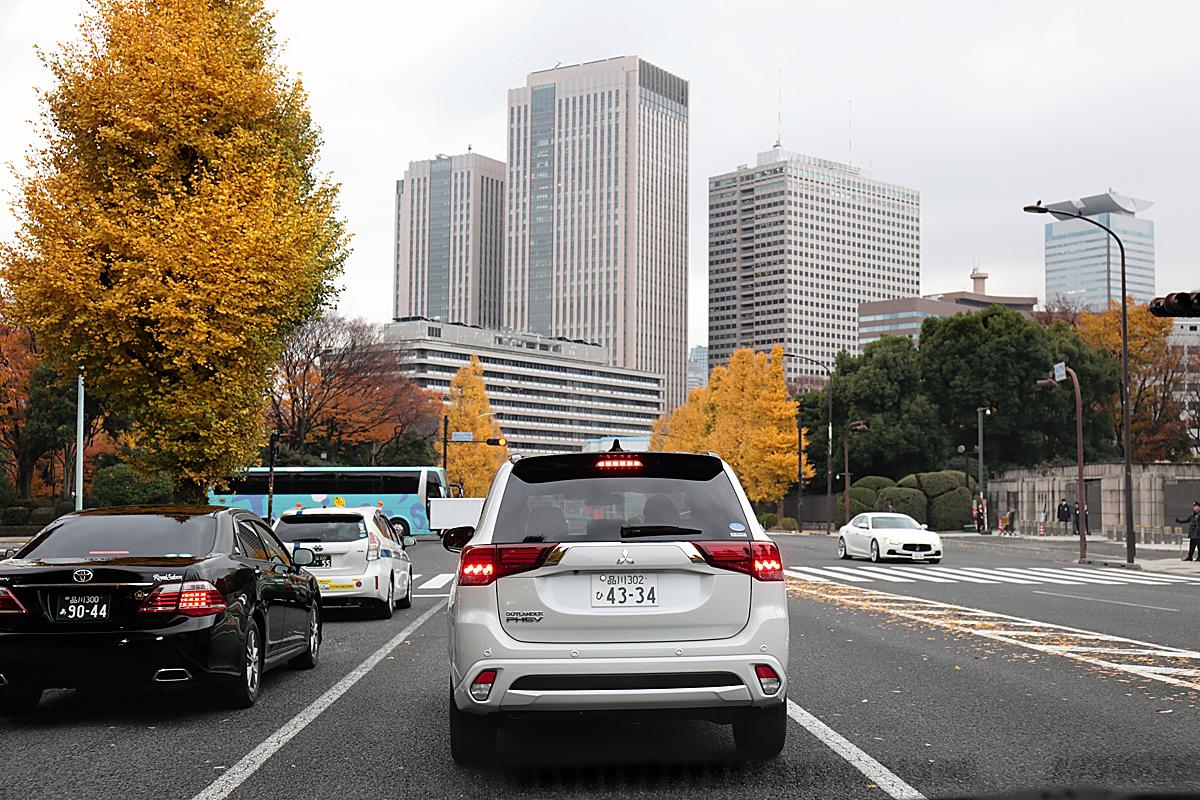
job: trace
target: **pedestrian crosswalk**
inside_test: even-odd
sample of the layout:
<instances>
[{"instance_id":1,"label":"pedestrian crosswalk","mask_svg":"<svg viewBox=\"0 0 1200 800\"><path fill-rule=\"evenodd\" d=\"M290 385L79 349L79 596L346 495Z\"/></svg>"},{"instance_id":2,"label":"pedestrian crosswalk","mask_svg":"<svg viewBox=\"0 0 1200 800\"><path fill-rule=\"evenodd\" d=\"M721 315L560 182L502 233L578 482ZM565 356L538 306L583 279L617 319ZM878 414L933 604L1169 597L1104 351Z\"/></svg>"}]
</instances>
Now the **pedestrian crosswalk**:
<instances>
[{"instance_id":1,"label":"pedestrian crosswalk","mask_svg":"<svg viewBox=\"0 0 1200 800\"><path fill-rule=\"evenodd\" d=\"M901 565L873 565L867 566L792 566L785 571L790 577L811 582L838 582L850 584L895 584L948 583L1082 586L1091 585L1118 586L1151 586L1200 585L1200 574L1189 576L1120 570L1105 570L1082 567L1024 567Z\"/></svg>"},{"instance_id":2,"label":"pedestrian crosswalk","mask_svg":"<svg viewBox=\"0 0 1200 800\"><path fill-rule=\"evenodd\" d=\"M454 573L441 573L427 578L424 582L419 579L427 577L415 572L412 577L414 582L414 591L419 592L436 592L442 590L454 579Z\"/></svg>"}]
</instances>

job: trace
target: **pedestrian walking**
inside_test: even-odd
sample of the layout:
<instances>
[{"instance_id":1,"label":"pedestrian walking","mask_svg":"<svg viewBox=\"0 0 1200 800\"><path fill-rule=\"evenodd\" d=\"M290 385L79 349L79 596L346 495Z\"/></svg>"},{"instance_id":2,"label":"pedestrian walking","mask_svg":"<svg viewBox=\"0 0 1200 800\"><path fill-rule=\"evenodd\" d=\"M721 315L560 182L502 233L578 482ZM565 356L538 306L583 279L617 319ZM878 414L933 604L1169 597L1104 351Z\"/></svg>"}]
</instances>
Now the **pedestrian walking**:
<instances>
[{"instance_id":1,"label":"pedestrian walking","mask_svg":"<svg viewBox=\"0 0 1200 800\"><path fill-rule=\"evenodd\" d=\"M1074 523L1075 535L1078 535L1080 531L1081 515L1081 508L1077 500L1074 505Z\"/></svg>"},{"instance_id":2,"label":"pedestrian walking","mask_svg":"<svg viewBox=\"0 0 1200 800\"><path fill-rule=\"evenodd\" d=\"M1188 525L1189 550L1188 553L1182 560L1187 561L1191 561L1195 555L1195 560L1200 561L1200 498L1193 502L1191 516L1181 519L1177 518L1175 522Z\"/></svg>"},{"instance_id":3,"label":"pedestrian walking","mask_svg":"<svg viewBox=\"0 0 1200 800\"><path fill-rule=\"evenodd\" d=\"M1064 535L1068 533L1068 531L1071 515L1070 507L1064 497L1060 502L1056 510L1056 517L1058 522L1061 523L1062 530Z\"/></svg>"}]
</instances>

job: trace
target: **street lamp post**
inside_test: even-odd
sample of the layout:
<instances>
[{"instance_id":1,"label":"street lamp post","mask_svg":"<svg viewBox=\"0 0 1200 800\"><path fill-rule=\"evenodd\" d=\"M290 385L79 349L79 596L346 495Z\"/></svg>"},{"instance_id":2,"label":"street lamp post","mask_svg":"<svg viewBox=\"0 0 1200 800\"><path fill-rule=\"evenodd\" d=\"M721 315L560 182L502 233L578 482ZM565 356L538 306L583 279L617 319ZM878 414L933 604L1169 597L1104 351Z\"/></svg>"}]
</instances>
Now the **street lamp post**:
<instances>
[{"instance_id":1,"label":"street lamp post","mask_svg":"<svg viewBox=\"0 0 1200 800\"><path fill-rule=\"evenodd\" d=\"M987 503L984 485L984 446L983 419L985 415L992 415L991 407L977 407L978 423L978 442L977 446L978 456L978 489L980 497L980 509L982 517L980 528L980 534L990 530L987 512Z\"/></svg>"},{"instance_id":2,"label":"street lamp post","mask_svg":"<svg viewBox=\"0 0 1200 800\"><path fill-rule=\"evenodd\" d=\"M1078 516L1077 521L1079 533L1079 558L1081 563L1086 560L1086 533L1087 523L1084 475L1083 439L1082 420L1082 402L1080 385L1075 371L1067 365L1065 371L1072 381L1074 389L1076 418L1077 458L1077 500ZM1055 390L1059 387L1056 378L1051 378L1037 381L1037 386L1044 389Z\"/></svg>"},{"instance_id":3,"label":"street lamp post","mask_svg":"<svg viewBox=\"0 0 1200 800\"><path fill-rule=\"evenodd\" d=\"M827 430L826 501L829 505L829 518L827 522L827 532L832 532L832 452L833 416L832 371L825 365L811 358L797 354L784 352L784 357L789 357L804 361L821 369L825 372L828 378L826 389L828 406L827 411ZM803 532L803 470L802 427L798 408L797 416L799 461L798 466L798 526Z\"/></svg>"},{"instance_id":4,"label":"street lamp post","mask_svg":"<svg viewBox=\"0 0 1200 800\"><path fill-rule=\"evenodd\" d=\"M853 432L865 432L869 430L868 423L864 420L857 420L849 423L843 437L844 449L844 471L843 475L844 483L844 514L845 522L848 522L850 517L850 498L849 494L850 482L849 457L849 434Z\"/></svg>"},{"instance_id":5,"label":"street lamp post","mask_svg":"<svg viewBox=\"0 0 1200 800\"><path fill-rule=\"evenodd\" d=\"M75 510L80 511L83 507L84 434L85 404L84 370L80 367L77 379L76 437L75 468L74 482L75 486Z\"/></svg>"},{"instance_id":6,"label":"street lamp post","mask_svg":"<svg viewBox=\"0 0 1200 800\"><path fill-rule=\"evenodd\" d=\"M1127 563L1133 564L1136 556L1136 546L1134 540L1132 489L1131 414L1129 399L1128 331L1128 304L1125 249L1122 240L1112 229L1096 220L1076 212L1047 208L1039 201L1034 205L1024 206L1024 212L1041 214L1050 213L1059 218L1073 218L1081 220L1104 230L1118 245L1120 258L1121 294L1121 369L1122 445L1124 453L1124 515Z\"/></svg>"}]
</instances>

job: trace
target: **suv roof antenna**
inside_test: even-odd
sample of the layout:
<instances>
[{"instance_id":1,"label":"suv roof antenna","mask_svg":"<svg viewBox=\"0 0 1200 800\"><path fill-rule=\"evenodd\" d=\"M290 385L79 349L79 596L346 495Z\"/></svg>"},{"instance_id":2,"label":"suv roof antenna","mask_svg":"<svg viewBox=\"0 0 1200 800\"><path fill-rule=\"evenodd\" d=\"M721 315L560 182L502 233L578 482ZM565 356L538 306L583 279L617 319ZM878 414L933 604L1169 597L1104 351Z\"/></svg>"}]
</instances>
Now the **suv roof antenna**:
<instances>
[{"instance_id":1,"label":"suv roof antenna","mask_svg":"<svg viewBox=\"0 0 1200 800\"><path fill-rule=\"evenodd\" d=\"M623 448L621 447L619 439L614 438L613 443L611 447L609 452L624 452Z\"/></svg>"}]
</instances>

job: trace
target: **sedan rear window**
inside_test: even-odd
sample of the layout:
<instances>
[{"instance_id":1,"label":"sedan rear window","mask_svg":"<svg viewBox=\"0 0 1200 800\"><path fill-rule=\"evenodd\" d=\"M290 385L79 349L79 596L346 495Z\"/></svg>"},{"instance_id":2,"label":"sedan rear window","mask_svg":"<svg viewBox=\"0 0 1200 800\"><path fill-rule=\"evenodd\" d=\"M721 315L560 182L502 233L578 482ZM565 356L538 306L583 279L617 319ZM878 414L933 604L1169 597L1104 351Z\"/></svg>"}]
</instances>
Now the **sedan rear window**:
<instances>
[{"instance_id":1,"label":"sedan rear window","mask_svg":"<svg viewBox=\"0 0 1200 800\"><path fill-rule=\"evenodd\" d=\"M281 518L275 532L280 539L286 543L307 542L351 542L368 537L367 525L361 516L346 514L331 514L305 515L288 515Z\"/></svg>"},{"instance_id":2,"label":"sedan rear window","mask_svg":"<svg viewBox=\"0 0 1200 800\"><path fill-rule=\"evenodd\" d=\"M216 543L217 521L211 516L155 514L139 515L116 515L67 517L42 531L17 554L18 558L43 560L60 559L98 559L132 557L185 557L206 555L212 552Z\"/></svg>"},{"instance_id":3,"label":"sedan rear window","mask_svg":"<svg viewBox=\"0 0 1200 800\"><path fill-rule=\"evenodd\" d=\"M701 456L708 464L689 462L672 469L670 463L648 453L630 457L625 464L613 467L599 461L564 460L553 469L514 469L502 497L493 539L497 543L643 540L647 541L749 539L750 529L732 484L715 458Z\"/></svg>"}]
</instances>

